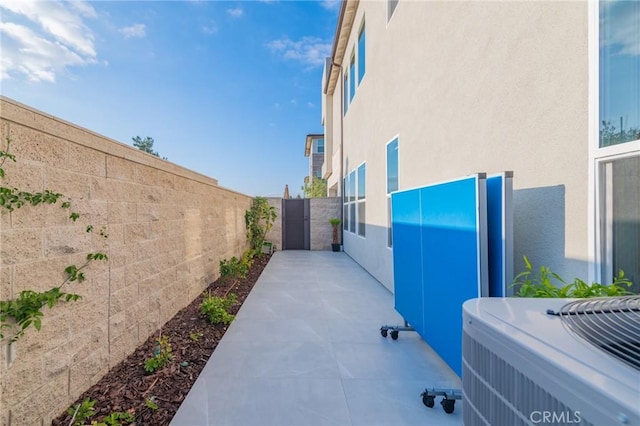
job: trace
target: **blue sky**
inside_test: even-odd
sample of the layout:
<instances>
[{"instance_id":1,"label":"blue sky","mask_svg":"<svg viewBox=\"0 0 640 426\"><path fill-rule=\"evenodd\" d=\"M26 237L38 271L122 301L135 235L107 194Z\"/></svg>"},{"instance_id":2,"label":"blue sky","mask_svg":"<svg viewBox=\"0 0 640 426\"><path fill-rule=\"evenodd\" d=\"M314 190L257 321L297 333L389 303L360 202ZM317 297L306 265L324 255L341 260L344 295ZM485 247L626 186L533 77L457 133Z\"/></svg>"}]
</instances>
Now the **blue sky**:
<instances>
[{"instance_id":1,"label":"blue sky","mask_svg":"<svg viewBox=\"0 0 640 426\"><path fill-rule=\"evenodd\" d=\"M251 195L279 196L287 183L293 195L298 193L308 170L308 159L303 156L306 133L321 133L321 79L323 59L330 55L339 7L339 1L103 1L59 1L0 0L1 66L1 91L3 95L131 146L133 136L154 137L154 149L174 163L218 179L221 186Z\"/></svg>"}]
</instances>

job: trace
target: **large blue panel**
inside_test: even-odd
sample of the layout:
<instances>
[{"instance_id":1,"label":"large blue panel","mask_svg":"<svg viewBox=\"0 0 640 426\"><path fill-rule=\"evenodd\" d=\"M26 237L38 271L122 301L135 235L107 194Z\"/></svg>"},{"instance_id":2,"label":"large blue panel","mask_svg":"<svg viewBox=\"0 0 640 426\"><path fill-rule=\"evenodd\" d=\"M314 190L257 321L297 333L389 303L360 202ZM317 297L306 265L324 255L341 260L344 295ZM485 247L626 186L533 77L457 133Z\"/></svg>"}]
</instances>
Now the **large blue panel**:
<instances>
[{"instance_id":1,"label":"large blue panel","mask_svg":"<svg viewBox=\"0 0 640 426\"><path fill-rule=\"evenodd\" d=\"M509 296L511 292L510 284L513 278L513 256L512 247L513 243L512 228L512 172L506 172L501 174L487 177L487 215L488 239L489 297L502 297Z\"/></svg>"},{"instance_id":2,"label":"large blue panel","mask_svg":"<svg viewBox=\"0 0 640 426\"><path fill-rule=\"evenodd\" d=\"M422 270L422 257L420 223L420 193L417 189L391 194L392 213L393 256L394 272L394 290L395 308L421 335L424 327L424 311L422 303L423 297Z\"/></svg>"},{"instance_id":3,"label":"large blue panel","mask_svg":"<svg viewBox=\"0 0 640 426\"><path fill-rule=\"evenodd\" d=\"M486 285L481 275L486 272L486 266L482 266L482 261L486 261L486 234L483 242L482 233L486 228L486 213L484 180L474 176L469 178L426 187L420 190L421 229L422 241L425 324L422 336L439 355L457 374L461 376L462 312L462 304L467 300L478 297L482 294L482 287Z\"/></svg>"},{"instance_id":4,"label":"large blue panel","mask_svg":"<svg viewBox=\"0 0 640 426\"><path fill-rule=\"evenodd\" d=\"M489 277L489 296L494 297L505 297L505 288L504 263L505 259L504 246L504 233L503 224L504 216L503 209L504 179L504 175L495 175L487 178L487 211L488 215L487 220L488 229Z\"/></svg>"}]
</instances>

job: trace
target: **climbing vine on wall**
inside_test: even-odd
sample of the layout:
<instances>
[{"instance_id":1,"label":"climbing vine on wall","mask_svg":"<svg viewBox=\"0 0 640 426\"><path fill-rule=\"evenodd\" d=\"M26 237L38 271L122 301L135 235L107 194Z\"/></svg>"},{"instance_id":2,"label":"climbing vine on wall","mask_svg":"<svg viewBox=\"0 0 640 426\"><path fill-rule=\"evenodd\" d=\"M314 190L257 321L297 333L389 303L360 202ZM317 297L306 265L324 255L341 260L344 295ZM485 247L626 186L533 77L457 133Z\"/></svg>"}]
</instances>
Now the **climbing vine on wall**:
<instances>
[{"instance_id":1,"label":"climbing vine on wall","mask_svg":"<svg viewBox=\"0 0 640 426\"><path fill-rule=\"evenodd\" d=\"M252 201L251 208L245 212L245 223L247 231L247 237L250 243L251 247L255 252L260 253L267 234L272 227L276 217L275 207L269 205L267 199L263 197L255 197Z\"/></svg>"},{"instance_id":2,"label":"climbing vine on wall","mask_svg":"<svg viewBox=\"0 0 640 426\"><path fill-rule=\"evenodd\" d=\"M101 252L87 253L84 263L79 266L71 264L64 269L66 278L57 286L43 292L28 290L21 291L15 299L5 300L0 300L0 341L8 337L10 342L14 342L24 335L25 331L31 326L40 331L44 307L52 308L62 301L76 301L80 299L80 295L63 291L63 287L73 282L81 282L85 280L84 270L94 261L104 261L108 259L107 254ZM71 201L62 194L47 190L40 192L30 192L0 184L0 214L8 214L26 205L37 206L43 204L60 204L61 208L69 210L69 219L74 222L80 217L78 213L71 211ZM5 181L6 173L4 168L7 161L16 162L16 156L10 153L12 139L7 138L4 150L0 150L0 181ZM94 227L89 224L86 228L86 233L93 233ZM108 237L103 227L100 231L100 236L105 239Z\"/></svg>"}]
</instances>

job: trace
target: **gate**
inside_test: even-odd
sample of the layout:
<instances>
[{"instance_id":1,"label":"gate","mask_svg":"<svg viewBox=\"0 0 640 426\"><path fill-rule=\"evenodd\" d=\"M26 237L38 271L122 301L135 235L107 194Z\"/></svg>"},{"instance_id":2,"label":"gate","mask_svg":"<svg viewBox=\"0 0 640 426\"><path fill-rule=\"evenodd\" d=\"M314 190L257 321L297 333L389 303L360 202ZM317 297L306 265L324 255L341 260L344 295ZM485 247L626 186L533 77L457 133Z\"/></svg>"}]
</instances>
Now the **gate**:
<instances>
[{"instance_id":1,"label":"gate","mask_svg":"<svg viewBox=\"0 0 640 426\"><path fill-rule=\"evenodd\" d=\"M283 218L284 225L283 228L283 250L310 250L310 204L309 199L284 199Z\"/></svg>"}]
</instances>

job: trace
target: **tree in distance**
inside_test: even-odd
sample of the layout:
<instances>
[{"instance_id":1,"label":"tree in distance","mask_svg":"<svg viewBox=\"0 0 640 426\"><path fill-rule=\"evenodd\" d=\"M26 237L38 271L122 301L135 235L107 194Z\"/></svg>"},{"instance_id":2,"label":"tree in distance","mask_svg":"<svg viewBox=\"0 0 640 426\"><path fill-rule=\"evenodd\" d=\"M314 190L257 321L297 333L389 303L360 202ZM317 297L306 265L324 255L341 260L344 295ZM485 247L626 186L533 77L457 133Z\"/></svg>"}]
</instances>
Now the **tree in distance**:
<instances>
[{"instance_id":1,"label":"tree in distance","mask_svg":"<svg viewBox=\"0 0 640 426\"><path fill-rule=\"evenodd\" d=\"M149 153L159 158L159 153L153 150L154 139L148 136L143 139L139 136L137 136L132 138L133 142L133 146L137 148L142 151ZM162 157L162 159L167 160L167 157Z\"/></svg>"}]
</instances>

